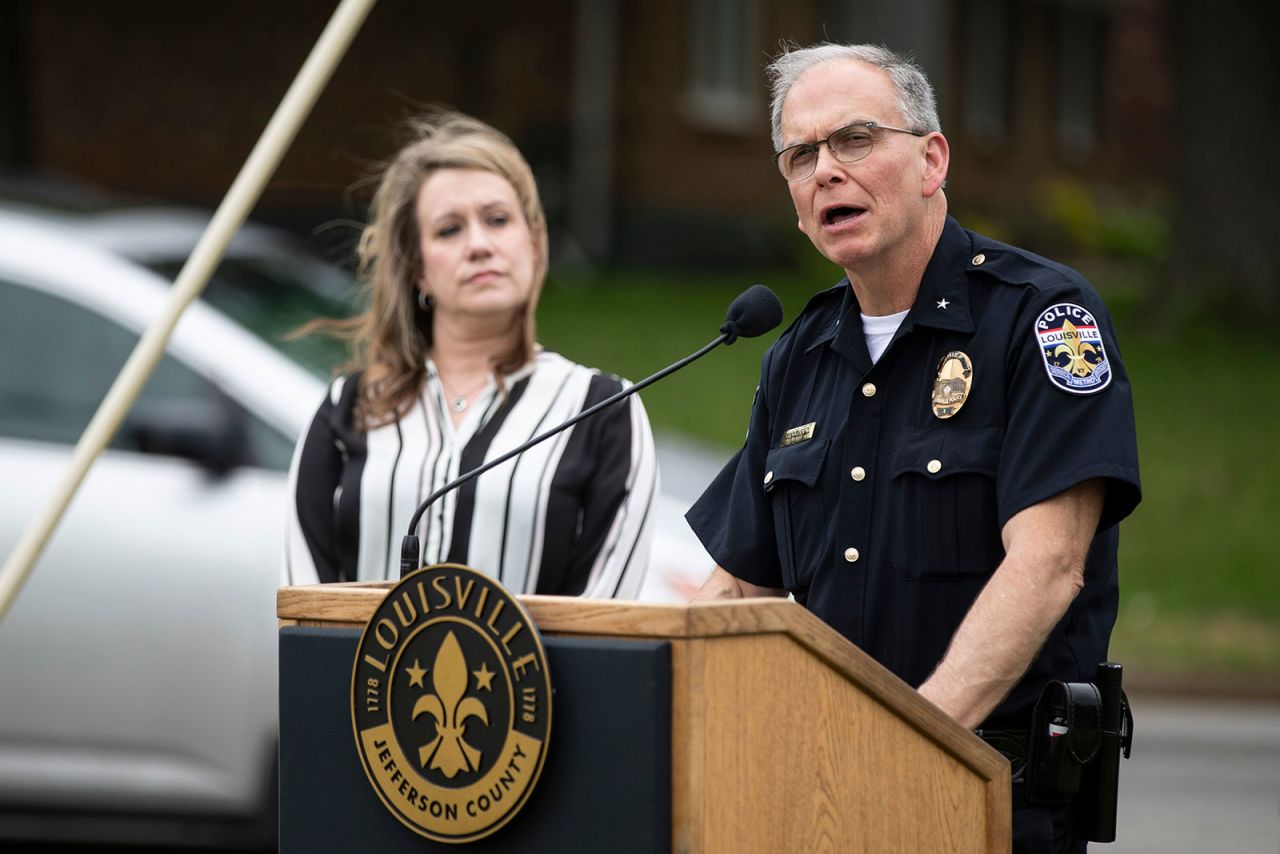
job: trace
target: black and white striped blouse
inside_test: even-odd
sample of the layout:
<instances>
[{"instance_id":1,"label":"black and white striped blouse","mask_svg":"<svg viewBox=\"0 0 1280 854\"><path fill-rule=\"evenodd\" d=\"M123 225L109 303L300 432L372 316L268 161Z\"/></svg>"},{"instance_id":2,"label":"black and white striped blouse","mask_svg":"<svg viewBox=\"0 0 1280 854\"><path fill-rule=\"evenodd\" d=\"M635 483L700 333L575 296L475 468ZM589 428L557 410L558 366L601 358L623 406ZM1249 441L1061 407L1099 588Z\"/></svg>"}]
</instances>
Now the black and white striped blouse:
<instances>
[{"instance_id":1,"label":"black and white striped blouse","mask_svg":"<svg viewBox=\"0 0 1280 854\"><path fill-rule=\"evenodd\" d=\"M504 401L493 381L470 405L461 425L454 427L434 365L428 363L428 377L418 400L399 421L365 432L354 429L352 415L357 383L354 375L335 380L295 453L289 481L292 500L286 562L286 584L399 578L400 544L413 513L426 497L446 483L621 390L622 381L543 350L519 371L504 378L509 393ZM641 588L647 564L659 478L651 431L640 397L632 396L468 482L431 505L417 529L427 563L456 562L490 573L513 592L636 598Z\"/></svg>"}]
</instances>

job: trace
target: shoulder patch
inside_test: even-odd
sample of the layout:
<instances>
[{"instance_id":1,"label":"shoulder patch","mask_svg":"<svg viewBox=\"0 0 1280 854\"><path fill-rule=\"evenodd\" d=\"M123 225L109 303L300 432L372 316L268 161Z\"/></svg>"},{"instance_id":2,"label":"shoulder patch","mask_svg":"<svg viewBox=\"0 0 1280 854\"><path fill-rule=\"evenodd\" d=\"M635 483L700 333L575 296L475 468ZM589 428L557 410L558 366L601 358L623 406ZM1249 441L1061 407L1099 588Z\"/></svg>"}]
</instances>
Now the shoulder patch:
<instances>
[{"instance_id":1,"label":"shoulder patch","mask_svg":"<svg viewBox=\"0 0 1280 854\"><path fill-rule=\"evenodd\" d=\"M1101 335L1094 314L1074 303L1058 303L1036 316L1034 330L1049 379L1056 386L1071 393L1086 394L1100 391L1110 383L1112 376L1111 365L1106 356Z\"/></svg>"}]
</instances>

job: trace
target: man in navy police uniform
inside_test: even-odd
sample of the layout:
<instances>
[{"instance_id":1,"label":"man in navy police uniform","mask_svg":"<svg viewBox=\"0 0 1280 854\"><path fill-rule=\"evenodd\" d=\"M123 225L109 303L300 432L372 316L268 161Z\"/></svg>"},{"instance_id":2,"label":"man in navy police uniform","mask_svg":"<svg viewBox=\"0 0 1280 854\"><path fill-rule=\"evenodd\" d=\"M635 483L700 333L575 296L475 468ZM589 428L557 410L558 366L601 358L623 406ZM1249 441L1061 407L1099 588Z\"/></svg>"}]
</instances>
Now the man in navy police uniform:
<instances>
[{"instance_id":1,"label":"man in navy police uniform","mask_svg":"<svg viewBox=\"0 0 1280 854\"><path fill-rule=\"evenodd\" d=\"M773 143L803 231L821 254L844 269L848 278L816 295L765 356L746 441L687 516L718 565L697 599L789 594L966 727L1025 731L1038 694L1048 680L1091 681L1106 655L1117 606L1117 523L1133 510L1140 498L1131 391L1107 311L1093 288L1074 270L966 230L948 215L944 185L950 156L929 83L917 67L882 47L824 45L787 52L771 65ZM1025 806L1015 784L1014 851L1080 851L1069 810Z\"/></svg>"}]
</instances>

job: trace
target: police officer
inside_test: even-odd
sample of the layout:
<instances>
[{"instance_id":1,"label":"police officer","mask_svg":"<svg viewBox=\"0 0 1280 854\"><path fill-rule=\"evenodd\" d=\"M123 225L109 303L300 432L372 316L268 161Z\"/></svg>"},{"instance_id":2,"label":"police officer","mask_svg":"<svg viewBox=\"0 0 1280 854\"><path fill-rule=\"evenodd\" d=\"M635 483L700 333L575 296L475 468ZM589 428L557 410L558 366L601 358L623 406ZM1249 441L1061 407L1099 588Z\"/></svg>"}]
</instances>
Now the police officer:
<instances>
[{"instance_id":1,"label":"police officer","mask_svg":"<svg viewBox=\"0 0 1280 854\"><path fill-rule=\"evenodd\" d=\"M771 65L773 143L803 231L821 254L844 269L848 278L815 296L765 355L745 444L691 509L688 520L718 565L697 599L789 594L966 727L1013 734L1014 773L1035 699L1048 680L1089 681L1106 654L1117 605L1117 525L1140 501L1131 393L1107 311L1093 288L1075 271L967 230L948 215L944 185L950 159L930 85L918 67L882 47L826 45L788 51ZM1015 782L1014 851L1081 851L1085 847L1072 830L1071 808L1030 806Z\"/></svg>"}]
</instances>

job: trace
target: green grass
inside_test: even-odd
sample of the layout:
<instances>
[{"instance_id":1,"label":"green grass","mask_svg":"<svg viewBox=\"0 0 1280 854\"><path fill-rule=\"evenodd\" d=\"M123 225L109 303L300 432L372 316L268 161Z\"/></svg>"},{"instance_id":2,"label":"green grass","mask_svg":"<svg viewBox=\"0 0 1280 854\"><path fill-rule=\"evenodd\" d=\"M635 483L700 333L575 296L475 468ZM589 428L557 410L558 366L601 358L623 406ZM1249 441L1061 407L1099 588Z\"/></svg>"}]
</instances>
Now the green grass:
<instances>
[{"instance_id":1,"label":"green grass","mask_svg":"<svg viewBox=\"0 0 1280 854\"><path fill-rule=\"evenodd\" d=\"M1115 658L1165 672L1181 669L1278 674L1280 667L1280 395L1275 392L1275 368L1280 365L1272 343L1260 337L1225 332L1207 320L1177 334L1144 328L1141 310L1114 304L1125 361L1133 380L1144 491L1143 503L1121 529L1121 612L1113 645ZM549 283L539 311L540 340L568 357L639 380L714 338L728 302L750 282L740 278L678 273L609 273L605 282L557 276ZM740 446L763 352L776 334L719 349L643 394L655 429L680 432L731 449ZM838 271L820 271L803 283L794 272L760 276L782 297L788 321L800 311L816 283L835 283Z\"/></svg>"},{"instance_id":2,"label":"green grass","mask_svg":"<svg viewBox=\"0 0 1280 854\"><path fill-rule=\"evenodd\" d=\"M543 344L575 360L639 381L716 338L728 304L751 283L741 279L703 275L611 273L606 284L553 278L548 284L538 311L539 337ZM655 428L681 432L731 449L740 445L746 429L749 408L758 380L761 357L776 332L757 339L742 339L730 346L717 348L698 362L645 391L642 396ZM775 279L765 278L782 299L788 322L800 309L810 294L793 284L778 286Z\"/></svg>"},{"instance_id":3,"label":"green grass","mask_svg":"<svg viewBox=\"0 0 1280 854\"><path fill-rule=\"evenodd\" d=\"M1207 321L1177 335L1143 330L1134 319L1120 321L1125 357L1133 379L1144 492L1144 502L1121 528L1122 606L1116 638L1117 649L1165 670L1181 661L1194 668L1280 673L1280 449L1280 397L1270 391L1277 361L1273 344L1253 335L1230 335Z\"/></svg>"}]
</instances>

